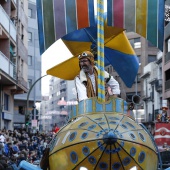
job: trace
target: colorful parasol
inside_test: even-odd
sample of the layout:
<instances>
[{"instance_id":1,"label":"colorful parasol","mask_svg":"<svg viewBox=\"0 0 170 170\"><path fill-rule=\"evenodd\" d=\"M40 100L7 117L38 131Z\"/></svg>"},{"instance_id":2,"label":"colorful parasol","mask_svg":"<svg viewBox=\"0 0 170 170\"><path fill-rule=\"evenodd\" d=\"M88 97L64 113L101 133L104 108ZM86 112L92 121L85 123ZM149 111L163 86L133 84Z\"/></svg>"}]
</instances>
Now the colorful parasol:
<instances>
[{"instance_id":1,"label":"colorful parasol","mask_svg":"<svg viewBox=\"0 0 170 170\"><path fill-rule=\"evenodd\" d=\"M111 27L110 27L106 25L104 27L104 54L105 66L111 64L125 83L127 87L131 87L133 85L139 66L138 59L125 34L121 28ZM80 70L78 62L79 62L77 56L84 51L93 49L97 49L97 25L94 27L90 27L78 30L75 31L63 37L62 39L65 44L70 51L74 56L66 61L55 66L48 70L47 69L47 74L58 77L62 79L71 80L73 80ZM123 46L124 48L121 47ZM97 61L97 56L96 59Z\"/></svg>"}]
</instances>

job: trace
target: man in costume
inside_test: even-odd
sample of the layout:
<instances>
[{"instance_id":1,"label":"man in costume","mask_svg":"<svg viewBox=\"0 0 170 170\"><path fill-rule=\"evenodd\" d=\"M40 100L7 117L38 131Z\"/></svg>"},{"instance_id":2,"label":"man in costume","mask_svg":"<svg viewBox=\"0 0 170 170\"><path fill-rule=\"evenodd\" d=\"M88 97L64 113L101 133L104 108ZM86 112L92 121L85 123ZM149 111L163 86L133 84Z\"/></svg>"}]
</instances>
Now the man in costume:
<instances>
[{"instance_id":1,"label":"man in costume","mask_svg":"<svg viewBox=\"0 0 170 170\"><path fill-rule=\"evenodd\" d=\"M98 70L94 63L94 55L89 51L85 51L80 55L78 56L79 60L80 71L79 75L75 77L75 84L77 92L77 95L78 101L81 101L86 99L90 97L94 97L98 96L98 80L97 82L98 76ZM104 75L105 79L105 83L106 87L105 89L107 89L106 94L110 96L110 95L116 97L120 94L119 83L111 76L105 71Z\"/></svg>"}]
</instances>

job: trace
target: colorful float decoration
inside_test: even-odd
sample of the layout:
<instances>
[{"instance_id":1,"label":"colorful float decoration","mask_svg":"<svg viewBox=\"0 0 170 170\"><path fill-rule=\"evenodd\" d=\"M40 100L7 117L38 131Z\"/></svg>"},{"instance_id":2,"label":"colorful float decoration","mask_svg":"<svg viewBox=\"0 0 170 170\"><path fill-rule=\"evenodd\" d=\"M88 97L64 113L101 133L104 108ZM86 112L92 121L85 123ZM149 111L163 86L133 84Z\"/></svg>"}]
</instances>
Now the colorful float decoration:
<instances>
[{"instance_id":1,"label":"colorful float decoration","mask_svg":"<svg viewBox=\"0 0 170 170\"><path fill-rule=\"evenodd\" d=\"M89 170L93 169L102 170L112 169L113 170L129 169L136 167L136 169L153 170L157 168L158 157L156 148L150 136L140 125L136 123L133 117L127 115L127 103L123 100L119 98L113 98L106 102L100 102L95 98L91 98L81 102L76 106L74 106L70 119L70 121L66 126L62 127L52 140L49 145L50 151L49 156L50 170L61 170L80 169L83 167Z\"/></svg>"},{"instance_id":2,"label":"colorful float decoration","mask_svg":"<svg viewBox=\"0 0 170 170\"><path fill-rule=\"evenodd\" d=\"M78 73L79 69L77 56L85 50L97 49L97 57L99 69L98 88L99 95L98 98L90 98L81 102L76 106L74 106L68 124L61 128L51 141L48 149L45 153L47 159L43 158L40 165L46 165L46 169L55 170L66 170L75 169L79 170L83 169L90 170L94 169L99 170L129 170L134 168L144 170L153 170L157 169L158 161L158 151L152 138L145 128L136 123L132 115L128 114L128 107L126 102L119 98L111 98L105 103L104 81L102 77L105 63L113 66L127 86L131 87L135 79L139 66L138 61L133 49L127 39L124 30L133 31L145 37L162 50L163 45L164 15L164 1L160 0L145 1L136 1L132 3L129 1L107 1L107 26L104 25L104 0L97 0L97 26L94 17L94 0L75 0L77 1L67 0L63 1L59 0L37 0L39 34L41 54L53 43L58 39L61 38L73 55L73 57L47 71L48 74L67 80L73 79ZM84 32L88 33L85 39ZM121 43L122 37L125 43ZM134 108L131 105L129 109ZM103 54L107 51L107 55ZM45 163L49 161L49 165Z\"/></svg>"}]
</instances>

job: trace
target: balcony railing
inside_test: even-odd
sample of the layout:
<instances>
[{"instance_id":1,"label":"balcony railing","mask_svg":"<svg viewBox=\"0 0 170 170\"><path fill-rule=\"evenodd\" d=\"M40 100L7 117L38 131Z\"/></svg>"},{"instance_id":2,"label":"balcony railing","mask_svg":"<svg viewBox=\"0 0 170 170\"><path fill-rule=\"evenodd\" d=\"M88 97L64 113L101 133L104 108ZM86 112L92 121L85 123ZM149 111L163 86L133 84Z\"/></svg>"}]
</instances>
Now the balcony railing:
<instances>
[{"instance_id":1,"label":"balcony railing","mask_svg":"<svg viewBox=\"0 0 170 170\"><path fill-rule=\"evenodd\" d=\"M9 76L15 79L16 79L16 74L15 65L3 54L0 50L0 69L7 73Z\"/></svg>"},{"instance_id":2,"label":"balcony railing","mask_svg":"<svg viewBox=\"0 0 170 170\"><path fill-rule=\"evenodd\" d=\"M165 56L165 62L166 64L169 60L170 62L170 52L167 52Z\"/></svg>"},{"instance_id":3,"label":"balcony railing","mask_svg":"<svg viewBox=\"0 0 170 170\"><path fill-rule=\"evenodd\" d=\"M15 25L13 23L10 19L9 17L1 5L0 6L0 23L4 28L10 35L16 43L16 31L17 33Z\"/></svg>"},{"instance_id":4,"label":"balcony railing","mask_svg":"<svg viewBox=\"0 0 170 170\"><path fill-rule=\"evenodd\" d=\"M165 91L168 90L170 90L170 80L166 80L168 81L165 81Z\"/></svg>"},{"instance_id":5,"label":"balcony railing","mask_svg":"<svg viewBox=\"0 0 170 170\"><path fill-rule=\"evenodd\" d=\"M10 35L13 39L16 43L16 28L13 22L10 20Z\"/></svg>"},{"instance_id":6,"label":"balcony railing","mask_svg":"<svg viewBox=\"0 0 170 170\"><path fill-rule=\"evenodd\" d=\"M0 24L2 24L2 26L7 30L5 31L9 32L9 17L5 11L0 4L0 17L1 15L0 20Z\"/></svg>"}]
</instances>

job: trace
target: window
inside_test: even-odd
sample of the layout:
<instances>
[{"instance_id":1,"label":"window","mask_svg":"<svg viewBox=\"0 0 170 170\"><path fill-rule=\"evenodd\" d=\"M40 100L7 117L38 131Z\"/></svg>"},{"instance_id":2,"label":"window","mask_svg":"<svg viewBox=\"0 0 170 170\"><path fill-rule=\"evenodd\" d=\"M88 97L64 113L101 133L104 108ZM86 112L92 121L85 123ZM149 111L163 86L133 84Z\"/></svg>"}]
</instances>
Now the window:
<instances>
[{"instance_id":1,"label":"window","mask_svg":"<svg viewBox=\"0 0 170 170\"><path fill-rule=\"evenodd\" d=\"M108 66L107 71L109 74L110 72L109 73L110 69L110 68Z\"/></svg>"},{"instance_id":2,"label":"window","mask_svg":"<svg viewBox=\"0 0 170 170\"><path fill-rule=\"evenodd\" d=\"M136 38L134 38L134 43L141 42L140 39L140 37Z\"/></svg>"},{"instance_id":3,"label":"window","mask_svg":"<svg viewBox=\"0 0 170 170\"><path fill-rule=\"evenodd\" d=\"M32 85L32 80L30 79L28 79L28 88L29 90Z\"/></svg>"},{"instance_id":4,"label":"window","mask_svg":"<svg viewBox=\"0 0 170 170\"><path fill-rule=\"evenodd\" d=\"M136 92L132 92L130 93L126 93L126 101L128 102L132 102L132 98L135 94L136 96ZM138 92L137 95L140 96L140 92Z\"/></svg>"},{"instance_id":5,"label":"window","mask_svg":"<svg viewBox=\"0 0 170 170\"><path fill-rule=\"evenodd\" d=\"M32 56L29 56L28 54L28 65L31 66L32 64Z\"/></svg>"},{"instance_id":6,"label":"window","mask_svg":"<svg viewBox=\"0 0 170 170\"><path fill-rule=\"evenodd\" d=\"M140 37L132 39L129 40L132 47L135 48L141 48L141 44Z\"/></svg>"},{"instance_id":7,"label":"window","mask_svg":"<svg viewBox=\"0 0 170 170\"><path fill-rule=\"evenodd\" d=\"M141 56L140 55L137 56L138 58L139 65L141 62Z\"/></svg>"},{"instance_id":8,"label":"window","mask_svg":"<svg viewBox=\"0 0 170 170\"><path fill-rule=\"evenodd\" d=\"M32 33L30 32L28 32L28 41L32 41Z\"/></svg>"},{"instance_id":9,"label":"window","mask_svg":"<svg viewBox=\"0 0 170 170\"><path fill-rule=\"evenodd\" d=\"M5 94L4 95L4 110L8 110L7 111L9 110L9 95Z\"/></svg>"},{"instance_id":10,"label":"window","mask_svg":"<svg viewBox=\"0 0 170 170\"><path fill-rule=\"evenodd\" d=\"M170 36L169 38L165 40L165 50L166 52L170 52Z\"/></svg>"},{"instance_id":11,"label":"window","mask_svg":"<svg viewBox=\"0 0 170 170\"><path fill-rule=\"evenodd\" d=\"M60 93L62 93L66 92L66 89L62 89L61 91L60 89Z\"/></svg>"},{"instance_id":12,"label":"window","mask_svg":"<svg viewBox=\"0 0 170 170\"><path fill-rule=\"evenodd\" d=\"M21 70L21 77L23 77L24 69L23 70L24 64L23 66L24 62L21 58L21 66L20 64Z\"/></svg>"},{"instance_id":13,"label":"window","mask_svg":"<svg viewBox=\"0 0 170 170\"><path fill-rule=\"evenodd\" d=\"M141 42L137 42L135 43L134 44L134 48L136 49L137 48L141 48Z\"/></svg>"},{"instance_id":14,"label":"window","mask_svg":"<svg viewBox=\"0 0 170 170\"><path fill-rule=\"evenodd\" d=\"M28 8L28 17L32 18L32 9Z\"/></svg>"},{"instance_id":15,"label":"window","mask_svg":"<svg viewBox=\"0 0 170 170\"><path fill-rule=\"evenodd\" d=\"M170 80L170 70L169 68L166 72L165 70L165 81L166 81Z\"/></svg>"},{"instance_id":16,"label":"window","mask_svg":"<svg viewBox=\"0 0 170 170\"><path fill-rule=\"evenodd\" d=\"M23 42L24 38L24 27L22 23L20 24L21 34L21 39Z\"/></svg>"},{"instance_id":17,"label":"window","mask_svg":"<svg viewBox=\"0 0 170 170\"><path fill-rule=\"evenodd\" d=\"M140 83L140 74L137 74L136 78L134 82L134 85L136 83L136 79L137 79L137 83Z\"/></svg>"},{"instance_id":18,"label":"window","mask_svg":"<svg viewBox=\"0 0 170 170\"><path fill-rule=\"evenodd\" d=\"M148 55L148 63L156 61L156 55Z\"/></svg>"},{"instance_id":19,"label":"window","mask_svg":"<svg viewBox=\"0 0 170 170\"><path fill-rule=\"evenodd\" d=\"M61 80L60 85L62 85L66 84L66 81L62 81Z\"/></svg>"},{"instance_id":20,"label":"window","mask_svg":"<svg viewBox=\"0 0 170 170\"><path fill-rule=\"evenodd\" d=\"M134 38L134 48L141 48L141 44L140 37L136 38Z\"/></svg>"},{"instance_id":21,"label":"window","mask_svg":"<svg viewBox=\"0 0 170 170\"><path fill-rule=\"evenodd\" d=\"M60 95L60 91L58 91L57 94L58 97Z\"/></svg>"},{"instance_id":22,"label":"window","mask_svg":"<svg viewBox=\"0 0 170 170\"><path fill-rule=\"evenodd\" d=\"M18 113L24 115L24 107L22 106L18 106Z\"/></svg>"},{"instance_id":23,"label":"window","mask_svg":"<svg viewBox=\"0 0 170 170\"><path fill-rule=\"evenodd\" d=\"M141 48L141 43L140 38L134 38L134 48Z\"/></svg>"}]
</instances>

